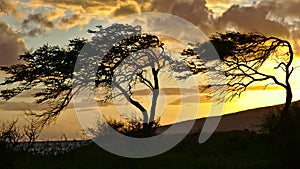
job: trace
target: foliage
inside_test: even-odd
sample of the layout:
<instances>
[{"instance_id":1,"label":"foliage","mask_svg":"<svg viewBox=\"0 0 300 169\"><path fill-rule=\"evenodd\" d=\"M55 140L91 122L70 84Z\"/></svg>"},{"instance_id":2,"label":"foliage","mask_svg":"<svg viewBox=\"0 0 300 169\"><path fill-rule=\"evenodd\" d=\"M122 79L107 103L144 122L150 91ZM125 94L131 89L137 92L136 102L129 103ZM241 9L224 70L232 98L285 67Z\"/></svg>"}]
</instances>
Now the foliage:
<instances>
[{"instance_id":1,"label":"foliage","mask_svg":"<svg viewBox=\"0 0 300 169\"><path fill-rule=\"evenodd\" d=\"M148 125L153 125L157 100L159 92L159 71L163 68L167 67L175 70L174 66L176 66L177 73L181 71L177 63L172 62L172 56L163 49L164 45L157 36L148 34L143 34L140 26L134 26L119 24L113 24L112 26L105 28L98 26L98 31L88 30L93 36L89 42L85 39L78 38L71 40L68 45L64 47L45 45L31 52L27 52L19 57L22 63L9 66L0 67L0 71L4 71L9 75L1 85L5 85L9 88L1 90L0 97L8 100L21 94L25 91L34 91L33 95L36 99L36 103L47 105L47 109L41 112L35 112L29 111L31 115L40 118L39 122L41 126L48 124L55 119L64 108L69 105L74 95L82 91L81 89L92 84L93 91L98 88L107 90L108 95L102 100L104 102L121 95L131 104L139 110L143 115L144 129ZM132 90L138 84L144 84L153 94L151 110L147 110L138 100L134 100ZM120 91L118 96L114 95L111 91L115 88ZM147 112L151 112L149 118ZM76 68L75 63L80 66ZM126 70L127 74L121 71ZM94 67L99 68L94 71Z\"/></svg>"},{"instance_id":2,"label":"foliage","mask_svg":"<svg viewBox=\"0 0 300 169\"><path fill-rule=\"evenodd\" d=\"M1 148L6 148L14 150L22 150L27 151L34 146L35 143L38 138L41 131L41 127L38 125L36 120L32 118L26 118L27 124L21 127L18 126L18 119L7 122L2 124L0 128L0 142ZM21 143L26 143L26 146L25 144L21 145Z\"/></svg>"},{"instance_id":3,"label":"foliage","mask_svg":"<svg viewBox=\"0 0 300 169\"><path fill-rule=\"evenodd\" d=\"M8 100L18 95L27 90L30 90L42 86L42 89L40 89L34 93L34 97L36 97L36 103L42 104L43 103L49 105L49 109L41 113L37 113L30 111L31 114L41 118L42 126L53 119L52 118L56 117L63 108L68 105L72 97L72 78L74 66L78 55L81 49L86 42L86 39L72 39L66 48L61 48L57 46L44 45L33 52L27 52L19 57L24 63L12 65L7 67L0 67L0 70L4 71L9 75L1 85L8 85L12 86L11 88L2 90L0 96L6 100Z\"/></svg>"},{"instance_id":4,"label":"foliage","mask_svg":"<svg viewBox=\"0 0 300 169\"><path fill-rule=\"evenodd\" d=\"M103 136L111 134L109 133L108 132L107 127L111 127L118 132L122 134L127 136L139 138L148 137L149 135L149 133L145 133L143 126L144 128L144 126L141 119L140 120L128 119L124 121L119 121L111 119L106 119L106 124L99 122L97 122L97 127L88 129L93 135L98 136ZM156 128L160 126L159 122L159 118L158 120L155 120L152 126L150 135L155 135L155 132Z\"/></svg>"},{"instance_id":5,"label":"foliage","mask_svg":"<svg viewBox=\"0 0 300 169\"><path fill-rule=\"evenodd\" d=\"M202 73L208 69L214 71L217 79L219 74L226 75L226 90L225 90L228 100L232 100L233 98L238 97L252 84L263 81L271 82L282 87L286 90L286 104L284 108L286 112L292 101L292 92L289 80L294 68L292 67L292 63L294 55L292 47L288 41L273 37L267 37L259 33L252 33L244 34L236 32L229 32L224 34L219 33L211 36L210 41L202 44L194 44L192 49L187 49L183 51L182 55L186 56L186 60L188 61L190 66L194 71L194 73ZM211 58L209 50L207 50L210 44L213 44L219 55L223 68L222 70L217 70L212 67L209 67L209 63L214 61ZM274 70L279 69L283 71L285 75L285 79L280 81L278 77L274 74L267 72L260 68L265 64L271 64L271 60L276 63ZM197 58L198 64L195 64L195 57ZM204 64L207 69L202 69Z\"/></svg>"},{"instance_id":6,"label":"foliage","mask_svg":"<svg viewBox=\"0 0 300 169\"><path fill-rule=\"evenodd\" d=\"M19 120L15 120L7 123L2 123L2 125L0 129L0 142L2 145L3 146L8 147L8 146L13 148L16 147L23 138L24 136L25 135L21 133L21 129L18 127L16 125L18 121Z\"/></svg>"}]
</instances>

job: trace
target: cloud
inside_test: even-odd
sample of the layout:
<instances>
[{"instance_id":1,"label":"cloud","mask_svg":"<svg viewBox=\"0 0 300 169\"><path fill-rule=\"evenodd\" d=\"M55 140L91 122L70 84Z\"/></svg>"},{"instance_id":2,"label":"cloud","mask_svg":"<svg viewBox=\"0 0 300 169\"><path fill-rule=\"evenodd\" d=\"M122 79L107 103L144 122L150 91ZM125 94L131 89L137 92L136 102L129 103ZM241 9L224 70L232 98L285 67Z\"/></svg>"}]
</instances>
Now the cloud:
<instances>
[{"instance_id":1,"label":"cloud","mask_svg":"<svg viewBox=\"0 0 300 169\"><path fill-rule=\"evenodd\" d=\"M190 1L181 1L177 3L176 2L172 8L171 13L172 14L181 17L187 20L197 26L203 31L207 33L208 33L211 28L212 22L213 24L212 12L206 6L206 1L204 0L194 0Z\"/></svg>"},{"instance_id":2,"label":"cloud","mask_svg":"<svg viewBox=\"0 0 300 169\"><path fill-rule=\"evenodd\" d=\"M242 7L238 5L233 5L219 18L217 19L215 24L216 26L216 30L221 31L225 31L231 28L237 31L246 32L260 32L268 36L274 36L285 37L285 38L289 37L289 31L286 26L276 21L272 21L267 18L269 13L268 9L265 7L254 6L246 7Z\"/></svg>"},{"instance_id":3,"label":"cloud","mask_svg":"<svg viewBox=\"0 0 300 169\"><path fill-rule=\"evenodd\" d=\"M23 17L23 13L19 11L19 9L17 7L18 1L1 0L0 2L1 6L1 11L5 14L9 16L13 16L18 19L21 19ZM0 15L1 17L1 13L0 11Z\"/></svg>"},{"instance_id":4,"label":"cloud","mask_svg":"<svg viewBox=\"0 0 300 169\"><path fill-rule=\"evenodd\" d=\"M44 11L37 13L28 15L22 22L23 29L25 30L25 34L32 37L41 35L48 30L58 29L62 29L67 30L73 27L88 24L93 18L97 18L106 17L110 15L120 16L138 12L140 7L136 1L130 0L110 1L112 0L88 0L84 1L78 0L31 0L26 4L28 8L36 9L34 10L39 11Z\"/></svg>"},{"instance_id":5,"label":"cloud","mask_svg":"<svg viewBox=\"0 0 300 169\"><path fill-rule=\"evenodd\" d=\"M135 2L133 1L130 3L126 3L121 5L116 9L114 10L113 15L116 16L123 16L136 13L140 12L140 8L139 10L140 6Z\"/></svg>"},{"instance_id":6,"label":"cloud","mask_svg":"<svg viewBox=\"0 0 300 169\"><path fill-rule=\"evenodd\" d=\"M21 34L17 32L12 29L5 23L0 21L0 52L0 65L9 65L18 62L19 55L23 53L25 51L25 47L24 40Z\"/></svg>"},{"instance_id":7,"label":"cloud","mask_svg":"<svg viewBox=\"0 0 300 169\"><path fill-rule=\"evenodd\" d=\"M300 0L265 0L261 2L260 1L259 6L264 7L265 7L269 10L271 14L276 16L279 17L295 17L299 18L300 16L299 10L300 6Z\"/></svg>"},{"instance_id":8,"label":"cloud","mask_svg":"<svg viewBox=\"0 0 300 169\"><path fill-rule=\"evenodd\" d=\"M88 0L84 1L78 0L30 0L29 5L36 8L41 7L54 7L55 9L66 10L70 13L72 13L72 16L66 15L62 16L59 20L60 21L48 19L50 18L45 17L45 21L59 22L59 28L69 29L70 28L77 25L84 25L79 23L84 17L84 23L88 23L91 19L97 17L97 18L109 16L109 15L116 16L123 16L135 13L142 12L154 11L159 12L163 12L173 14L183 18L189 21L198 26L206 31L211 29L210 25L212 25L212 12L206 6L206 0L121 0L117 1L105 0ZM43 28L47 28L41 22L41 26L35 28L38 29L34 32L41 33ZM69 26L62 27L63 24L69 24Z\"/></svg>"},{"instance_id":9,"label":"cloud","mask_svg":"<svg viewBox=\"0 0 300 169\"><path fill-rule=\"evenodd\" d=\"M211 26L213 26L213 15L212 11L207 8L206 5L206 1L204 0L136 0L136 1L138 5L136 5L137 9L141 11L142 12L158 12L171 14L182 18L192 23L197 26L204 32L208 34L212 31ZM157 23L161 21L154 22L156 21L149 21L152 23Z\"/></svg>"},{"instance_id":10,"label":"cloud","mask_svg":"<svg viewBox=\"0 0 300 169\"><path fill-rule=\"evenodd\" d=\"M299 11L300 7L300 0L264 0L258 4L258 6L266 8L269 12L269 17L270 19L278 22L286 26L290 31L290 36L294 43L294 48L295 50L299 55L300 51L300 46L299 42L300 34L300 15Z\"/></svg>"},{"instance_id":11,"label":"cloud","mask_svg":"<svg viewBox=\"0 0 300 169\"><path fill-rule=\"evenodd\" d=\"M67 30L76 26L85 25L95 18L100 19L106 18L109 16L123 16L140 12L160 12L172 14L180 17L189 21L201 29L208 36L216 32L224 32L230 30L235 30L243 32L257 31L269 35L285 38L290 37L291 33L295 37L295 41L300 38L299 27L295 22L291 23L291 18L300 18L300 14L298 11L300 4L300 0L260 0L256 3L244 0L120 0L116 1L108 0L31 0L26 3L27 7L36 11L44 11L37 13L31 14L24 18L22 24L27 35L32 36L37 36L43 34L46 30L61 29ZM11 12L16 14L17 8L11 7ZM237 3L246 5L247 6L233 5ZM292 26L296 29L290 32ZM9 1L12 3L16 1Z\"/></svg>"},{"instance_id":12,"label":"cloud","mask_svg":"<svg viewBox=\"0 0 300 169\"><path fill-rule=\"evenodd\" d=\"M171 105L182 105L183 103L182 99L183 100L185 100L184 102L185 104L190 103L198 104L201 103L211 103L212 99L208 95L204 96L205 95L201 96L203 95L191 95L189 96L178 96L182 98L180 98L176 100L171 102L171 103L168 104ZM200 96L200 100L199 98Z\"/></svg>"},{"instance_id":13,"label":"cloud","mask_svg":"<svg viewBox=\"0 0 300 169\"><path fill-rule=\"evenodd\" d=\"M54 27L54 23L47 18L47 14L41 13L37 13L35 14L31 14L26 17L27 18L22 21L22 27L26 32L25 34L30 36L32 37L40 35L45 32L45 31L49 29L53 29Z\"/></svg>"},{"instance_id":14,"label":"cloud","mask_svg":"<svg viewBox=\"0 0 300 169\"><path fill-rule=\"evenodd\" d=\"M28 2L30 6L38 7L43 6L49 6L61 8L66 9L82 9L93 6L101 6L105 5L110 6L114 6L118 3L117 1L107 0L83 0L85 1L79 0L32 0Z\"/></svg>"},{"instance_id":15,"label":"cloud","mask_svg":"<svg viewBox=\"0 0 300 169\"><path fill-rule=\"evenodd\" d=\"M67 29L71 28L75 26L88 24L90 20L86 18L81 14L77 13L75 13L68 17L66 16L62 18L58 21L58 25L57 27L61 29Z\"/></svg>"},{"instance_id":16,"label":"cloud","mask_svg":"<svg viewBox=\"0 0 300 169\"><path fill-rule=\"evenodd\" d=\"M228 8L235 4L237 4L241 2L241 0L206 0L207 4L206 6L211 10L214 12L214 17L218 17L222 15Z\"/></svg>"},{"instance_id":17,"label":"cloud","mask_svg":"<svg viewBox=\"0 0 300 169\"><path fill-rule=\"evenodd\" d=\"M66 30L75 26L88 24L90 20L83 15L79 13L74 13L66 14L65 10L59 9L54 9L54 10L32 14L28 15L22 22L21 24L25 35L32 37L35 37L44 34L46 31L56 29L64 29Z\"/></svg>"},{"instance_id":18,"label":"cloud","mask_svg":"<svg viewBox=\"0 0 300 169\"><path fill-rule=\"evenodd\" d=\"M226 4L230 4L233 3L232 0L207 0L207 3L210 5L218 5L222 4L222 5Z\"/></svg>"}]
</instances>

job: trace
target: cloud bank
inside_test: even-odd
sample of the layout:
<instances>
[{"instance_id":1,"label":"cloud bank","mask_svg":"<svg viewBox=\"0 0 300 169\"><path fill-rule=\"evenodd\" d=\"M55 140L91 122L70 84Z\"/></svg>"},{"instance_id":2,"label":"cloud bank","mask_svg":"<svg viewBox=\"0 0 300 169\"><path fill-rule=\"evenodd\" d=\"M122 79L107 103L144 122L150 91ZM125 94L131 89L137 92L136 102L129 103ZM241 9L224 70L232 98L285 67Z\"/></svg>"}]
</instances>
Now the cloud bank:
<instances>
[{"instance_id":1,"label":"cloud bank","mask_svg":"<svg viewBox=\"0 0 300 169\"><path fill-rule=\"evenodd\" d=\"M23 53L25 50L25 45L23 37L20 33L10 28L8 24L5 23L0 21L0 52L0 64L1 66L5 65L9 65L18 62L19 55Z\"/></svg>"},{"instance_id":2,"label":"cloud bank","mask_svg":"<svg viewBox=\"0 0 300 169\"><path fill-rule=\"evenodd\" d=\"M2 14L17 18L20 22L22 32L24 36L34 37L44 35L47 31L59 29L66 30L74 27L88 24L93 19L102 19L109 16L114 17L124 16L135 13L142 12L161 12L175 15L187 20L197 26L208 36L216 32L225 32L231 30L243 32L253 32L251 31L261 32L268 36L276 36L287 39L292 40L296 50L300 52L300 14L298 10L300 7L300 0L259 0L255 3L247 0L116 0L118 1L110 0L38 0L20 0L12 1L4 0L5 6ZM24 49L24 44L23 37L18 33L10 28L2 20L1 28L3 35L1 35L1 46L3 50L8 51L8 47L3 47L11 43L12 52L7 52L6 58L13 58ZM222 13L216 15L215 9L223 9ZM10 34L9 37L3 34Z\"/></svg>"},{"instance_id":3,"label":"cloud bank","mask_svg":"<svg viewBox=\"0 0 300 169\"><path fill-rule=\"evenodd\" d=\"M261 32L267 35L286 37L290 37L290 29L291 23L287 21L292 18L296 18L300 19L300 14L298 11L300 4L300 0L262 0L247 6L238 5L238 3L243 4L251 4L251 1L243 0L120 0L116 1L106 0L87 0L83 1L79 0L30 0L27 5L35 9L43 7L48 7L52 10L41 13L31 14L25 17L23 23L34 23L28 35L35 36L40 34L44 31L50 29L68 29L78 25L83 25L88 23L92 18L99 18L107 16L124 16L135 13L142 12L162 12L172 14L184 18L197 26L208 35L217 31L237 30L243 32L256 31ZM217 7L227 9L219 17L215 18L215 12L210 8ZM293 27L299 27L299 24L293 23ZM28 24L23 24L26 29L29 29ZM53 17L54 14L58 17Z\"/></svg>"}]
</instances>

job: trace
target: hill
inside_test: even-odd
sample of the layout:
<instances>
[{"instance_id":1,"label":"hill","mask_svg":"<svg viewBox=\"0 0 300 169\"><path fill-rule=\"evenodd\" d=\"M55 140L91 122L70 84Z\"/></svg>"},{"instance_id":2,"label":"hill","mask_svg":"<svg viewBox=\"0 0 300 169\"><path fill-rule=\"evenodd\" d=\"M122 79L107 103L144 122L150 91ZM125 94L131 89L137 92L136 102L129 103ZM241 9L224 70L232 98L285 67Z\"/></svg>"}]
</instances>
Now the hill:
<instances>
[{"instance_id":1,"label":"hill","mask_svg":"<svg viewBox=\"0 0 300 169\"><path fill-rule=\"evenodd\" d=\"M259 132L261 128L262 123L264 122L266 118L273 114L278 114L283 106L285 105L282 104L280 105L268 106L266 107L251 109L243 111L225 115L222 116L218 126L216 130L216 132L237 131L241 131L245 130ZM190 132L190 134L199 133L203 127L204 124L207 119L208 118L199 118L201 119L196 119L195 123L193 127ZM172 125L165 125L167 126L162 126L157 129L156 133L161 133L171 126ZM190 121L186 121L177 123L178 124L182 127L191 122L191 119ZM295 101L297 102L293 102L291 107L294 106L300 106L300 101ZM182 132L177 130L178 134ZM208 117L211 118L217 118L215 117Z\"/></svg>"}]
</instances>

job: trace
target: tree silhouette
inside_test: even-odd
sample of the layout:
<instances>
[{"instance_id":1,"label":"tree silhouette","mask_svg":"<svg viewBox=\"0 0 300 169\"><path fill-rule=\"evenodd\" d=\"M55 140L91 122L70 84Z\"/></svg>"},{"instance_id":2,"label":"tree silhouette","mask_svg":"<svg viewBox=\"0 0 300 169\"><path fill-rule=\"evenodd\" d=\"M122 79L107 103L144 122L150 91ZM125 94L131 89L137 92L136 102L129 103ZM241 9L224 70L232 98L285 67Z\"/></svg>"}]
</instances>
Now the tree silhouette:
<instances>
[{"instance_id":1,"label":"tree silhouette","mask_svg":"<svg viewBox=\"0 0 300 169\"><path fill-rule=\"evenodd\" d=\"M242 92L246 91L251 84L262 81L270 81L274 84L281 86L286 90L286 100L285 105L282 111L282 115L286 113L291 104L293 95L289 80L291 75L294 70L292 63L294 55L291 44L287 40L283 40L276 37L267 37L259 33L252 33L244 34L236 32L230 32L223 34L219 33L212 36L211 37L209 42L201 44L194 44L192 49L186 49L181 54L185 56L189 66L194 73L198 73L207 71L207 69L213 69L213 67L209 67L209 62L214 62L210 58L210 53L206 50L210 44L213 44L218 53L223 65L223 70L213 70L217 73L224 73L227 78L226 81L226 89L225 91L229 100L240 96ZM275 62L274 70L281 69L285 75L284 80L280 80L276 75L261 69L263 65L271 65L271 62ZM198 60L198 64L194 63Z\"/></svg>"},{"instance_id":2,"label":"tree silhouette","mask_svg":"<svg viewBox=\"0 0 300 169\"><path fill-rule=\"evenodd\" d=\"M44 103L49 105L48 109L41 113L37 113L30 111L30 114L41 118L41 124L44 125L52 120L69 104L72 97L72 82L71 84L72 75L77 56L86 42L84 39L72 39L66 48L61 48L57 46L44 45L33 52L27 52L19 57L22 63L0 68L1 71L5 71L9 75L1 85L6 85L8 89L1 90L0 96L6 100L8 100L20 94L24 91L33 89L42 84L43 89L34 93L34 97L36 97L36 103L40 104Z\"/></svg>"},{"instance_id":3,"label":"tree silhouette","mask_svg":"<svg viewBox=\"0 0 300 169\"><path fill-rule=\"evenodd\" d=\"M142 114L143 119L143 132L146 136L150 136L155 122L155 117L160 86L160 77L159 75L162 69L167 70L170 72L181 72L173 77L181 79L191 73L189 71L185 66L184 63L173 58L171 53L167 52L164 47L164 43L162 43L156 35L146 34L142 34L140 27L135 27L136 31L135 33L126 38L118 38L122 39L116 43L107 46L101 49L105 48L103 57L99 59L97 64L98 66L95 82L96 87L101 88L107 91L105 97L101 100L105 102L112 99L119 98L125 102L125 104L130 104ZM152 95L151 102L149 110L136 99L134 97L134 90L138 85L142 85L149 90ZM103 42L90 42L93 44L103 44ZM95 30L90 32L98 33ZM98 38L94 40L100 40ZM84 78L85 74L82 75Z\"/></svg>"},{"instance_id":4,"label":"tree silhouette","mask_svg":"<svg viewBox=\"0 0 300 169\"><path fill-rule=\"evenodd\" d=\"M49 105L46 111L40 112L34 112L30 111L30 114L40 118L41 125L46 125L55 119L66 106L70 104L72 97L80 91L82 86L89 85L86 83L93 83L94 89L107 90L107 94L103 102L113 99L122 95L127 101L141 112L143 116L143 127L149 134L154 122L160 85L159 84L159 73L163 68L176 72L185 72L183 65L173 59L171 54L165 51L164 45L157 36L148 34L143 34L140 26L134 26L119 24L115 24L106 28L99 26L97 31L89 30L87 31L93 35L90 42L84 39L75 38L64 48L57 46L44 45L33 52L28 52L20 56L22 63L6 67L1 67L0 70L4 71L12 76L7 77L1 85L10 87L1 91L1 97L8 100L20 94L25 91L34 89L39 90L32 95L37 98L36 103ZM137 84L142 84L148 88L152 94L152 101L150 110L148 110L137 100L133 98L133 90ZM96 77L92 77L89 68L97 65ZM85 64L90 66L75 70L75 64L83 65ZM185 74L177 75L178 79L188 75L188 70ZM112 89L117 89L118 93L114 94ZM77 78L74 81L74 74ZM84 48L88 50L81 50Z\"/></svg>"}]
</instances>

